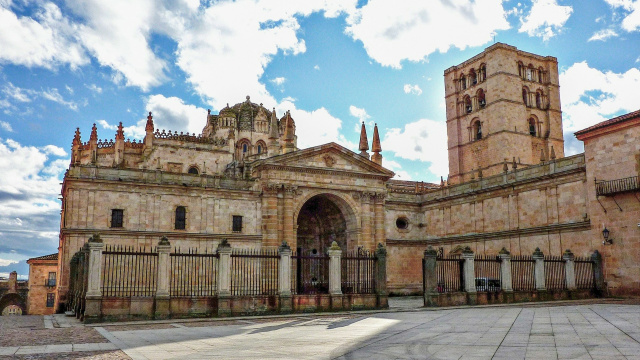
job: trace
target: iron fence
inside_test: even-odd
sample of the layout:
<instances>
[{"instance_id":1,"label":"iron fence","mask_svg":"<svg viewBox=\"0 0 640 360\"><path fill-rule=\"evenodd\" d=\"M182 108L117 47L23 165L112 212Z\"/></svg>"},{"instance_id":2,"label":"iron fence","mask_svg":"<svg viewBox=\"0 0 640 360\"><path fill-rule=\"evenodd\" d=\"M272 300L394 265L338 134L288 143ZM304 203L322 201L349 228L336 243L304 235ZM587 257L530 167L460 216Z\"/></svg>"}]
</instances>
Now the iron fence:
<instances>
[{"instance_id":1,"label":"iron fence","mask_svg":"<svg viewBox=\"0 0 640 360\"><path fill-rule=\"evenodd\" d=\"M512 255L511 260L512 286L514 291L528 291L535 290L535 261L531 255Z\"/></svg>"},{"instance_id":2,"label":"iron fence","mask_svg":"<svg viewBox=\"0 0 640 360\"><path fill-rule=\"evenodd\" d=\"M595 263L589 258L576 257L574 260L574 269L576 280L575 282L577 289L595 289L595 279L594 281L595 273Z\"/></svg>"},{"instance_id":3,"label":"iron fence","mask_svg":"<svg viewBox=\"0 0 640 360\"><path fill-rule=\"evenodd\" d=\"M231 255L231 296L264 295L276 295L278 291L278 278L279 256L277 249L234 249Z\"/></svg>"},{"instance_id":4,"label":"iron fence","mask_svg":"<svg viewBox=\"0 0 640 360\"><path fill-rule=\"evenodd\" d=\"M143 247L135 250L133 246L107 245L102 253L103 257L102 292L104 297L150 297L155 295L157 286L157 268L158 256L157 251Z\"/></svg>"},{"instance_id":5,"label":"iron fence","mask_svg":"<svg viewBox=\"0 0 640 360\"><path fill-rule=\"evenodd\" d=\"M180 249L176 249L170 255L171 265L170 272L171 276L170 287L170 296L175 297L211 297L216 295L217 287L217 268L219 255L216 253L212 253L207 250L203 253L198 253L197 249L189 249L186 253L182 253Z\"/></svg>"},{"instance_id":6,"label":"iron fence","mask_svg":"<svg viewBox=\"0 0 640 360\"><path fill-rule=\"evenodd\" d=\"M562 256L545 256L544 262L545 272L545 285L548 290L562 290L567 288L566 284L565 267L565 260L562 259Z\"/></svg>"},{"instance_id":7,"label":"iron fence","mask_svg":"<svg viewBox=\"0 0 640 360\"><path fill-rule=\"evenodd\" d=\"M450 256L446 257L437 257L436 260L437 288L437 292L442 293L455 292L464 291L464 275L463 268L464 260L458 256Z\"/></svg>"},{"instance_id":8,"label":"iron fence","mask_svg":"<svg viewBox=\"0 0 640 360\"><path fill-rule=\"evenodd\" d=\"M474 270L476 290L484 292L499 292L501 289L501 259L496 256L490 256L476 255L474 261Z\"/></svg>"},{"instance_id":9,"label":"iron fence","mask_svg":"<svg viewBox=\"0 0 640 360\"><path fill-rule=\"evenodd\" d=\"M299 250L292 254L292 272L291 276L292 280L291 294L324 294L328 293L329 285L328 275L329 269L329 256L325 254L315 253L308 251Z\"/></svg>"},{"instance_id":10,"label":"iron fence","mask_svg":"<svg viewBox=\"0 0 640 360\"><path fill-rule=\"evenodd\" d=\"M358 248L357 250L348 252L341 259L341 285L342 293L347 294L353 294L355 293L362 294L369 293L367 294L375 293L375 274L376 258L374 253Z\"/></svg>"}]
</instances>

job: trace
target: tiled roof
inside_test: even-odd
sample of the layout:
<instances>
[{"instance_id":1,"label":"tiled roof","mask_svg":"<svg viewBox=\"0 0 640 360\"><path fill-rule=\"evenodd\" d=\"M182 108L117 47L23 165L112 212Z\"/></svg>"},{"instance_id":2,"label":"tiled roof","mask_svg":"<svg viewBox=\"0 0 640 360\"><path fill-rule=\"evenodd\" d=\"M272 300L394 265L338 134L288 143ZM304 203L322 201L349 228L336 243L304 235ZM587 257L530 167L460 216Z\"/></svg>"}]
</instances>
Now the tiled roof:
<instances>
[{"instance_id":1,"label":"tiled roof","mask_svg":"<svg viewBox=\"0 0 640 360\"><path fill-rule=\"evenodd\" d=\"M582 130L578 131L573 134L576 136L581 135L597 129L602 128L618 123L633 119L640 116L640 110L639 110L626 114L604 121Z\"/></svg>"},{"instance_id":2,"label":"tiled roof","mask_svg":"<svg viewBox=\"0 0 640 360\"><path fill-rule=\"evenodd\" d=\"M57 260L58 258L58 253L54 253L54 254L47 255L33 258L28 259L30 260Z\"/></svg>"}]
</instances>

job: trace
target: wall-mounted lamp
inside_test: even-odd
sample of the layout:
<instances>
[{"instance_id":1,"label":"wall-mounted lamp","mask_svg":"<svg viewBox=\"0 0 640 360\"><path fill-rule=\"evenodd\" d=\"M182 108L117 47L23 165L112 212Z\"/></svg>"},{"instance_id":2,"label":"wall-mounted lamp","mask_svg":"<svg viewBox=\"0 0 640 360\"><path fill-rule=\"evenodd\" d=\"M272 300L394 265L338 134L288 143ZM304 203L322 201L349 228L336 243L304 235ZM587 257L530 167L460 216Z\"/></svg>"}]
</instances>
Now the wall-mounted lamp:
<instances>
[{"instance_id":1,"label":"wall-mounted lamp","mask_svg":"<svg viewBox=\"0 0 640 360\"><path fill-rule=\"evenodd\" d=\"M603 238L604 238L603 245L610 245L613 243L613 239L609 239L610 231L605 227L602 232Z\"/></svg>"}]
</instances>

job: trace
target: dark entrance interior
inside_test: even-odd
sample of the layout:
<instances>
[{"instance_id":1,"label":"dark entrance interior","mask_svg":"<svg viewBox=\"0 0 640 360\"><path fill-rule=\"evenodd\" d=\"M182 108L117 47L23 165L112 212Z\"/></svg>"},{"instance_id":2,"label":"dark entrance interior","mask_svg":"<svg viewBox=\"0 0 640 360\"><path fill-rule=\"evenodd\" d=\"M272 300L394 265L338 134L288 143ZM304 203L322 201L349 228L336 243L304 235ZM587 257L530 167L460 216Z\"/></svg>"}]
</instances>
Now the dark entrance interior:
<instances>
[{"instance_id":1,"label":"dark entrance interior","mask_svg":"<svg viewBox=\"0 0 640 360\"><path fill-rule=\"evenodd\" d=\"M348 237L348 222L339 204L344 208L346 205L342 199L332 199L330 195L316 195L308 200L300 210L297 220L297 249L294 261L296 261L296 287L298 293L326 293L328 289L328 260L327 251L335 240L343 251L347 251Z\"/></svg>"}]
</instances>

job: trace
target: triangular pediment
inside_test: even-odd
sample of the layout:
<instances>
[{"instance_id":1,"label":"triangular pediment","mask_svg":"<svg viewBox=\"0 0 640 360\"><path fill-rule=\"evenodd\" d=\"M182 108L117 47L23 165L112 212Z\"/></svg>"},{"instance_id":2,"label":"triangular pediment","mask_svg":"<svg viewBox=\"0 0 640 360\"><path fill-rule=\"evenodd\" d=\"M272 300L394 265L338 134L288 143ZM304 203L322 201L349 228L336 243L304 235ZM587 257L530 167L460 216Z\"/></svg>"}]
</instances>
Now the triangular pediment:
<instances>
[{"instance_id":1,"label":"triangular pediment","mask_svg":"<svg viewBox=\"0 0 640 360\"><path fill-rule=\"evenodd\" d=\"M320 169L331 171L357 173L381 176L390 178L394 176L393 172L334 142L264 159L259 161L254 167L256 169L263 167L274 167L272 166L297 168Z\"/></svg>"}]
</instances>

